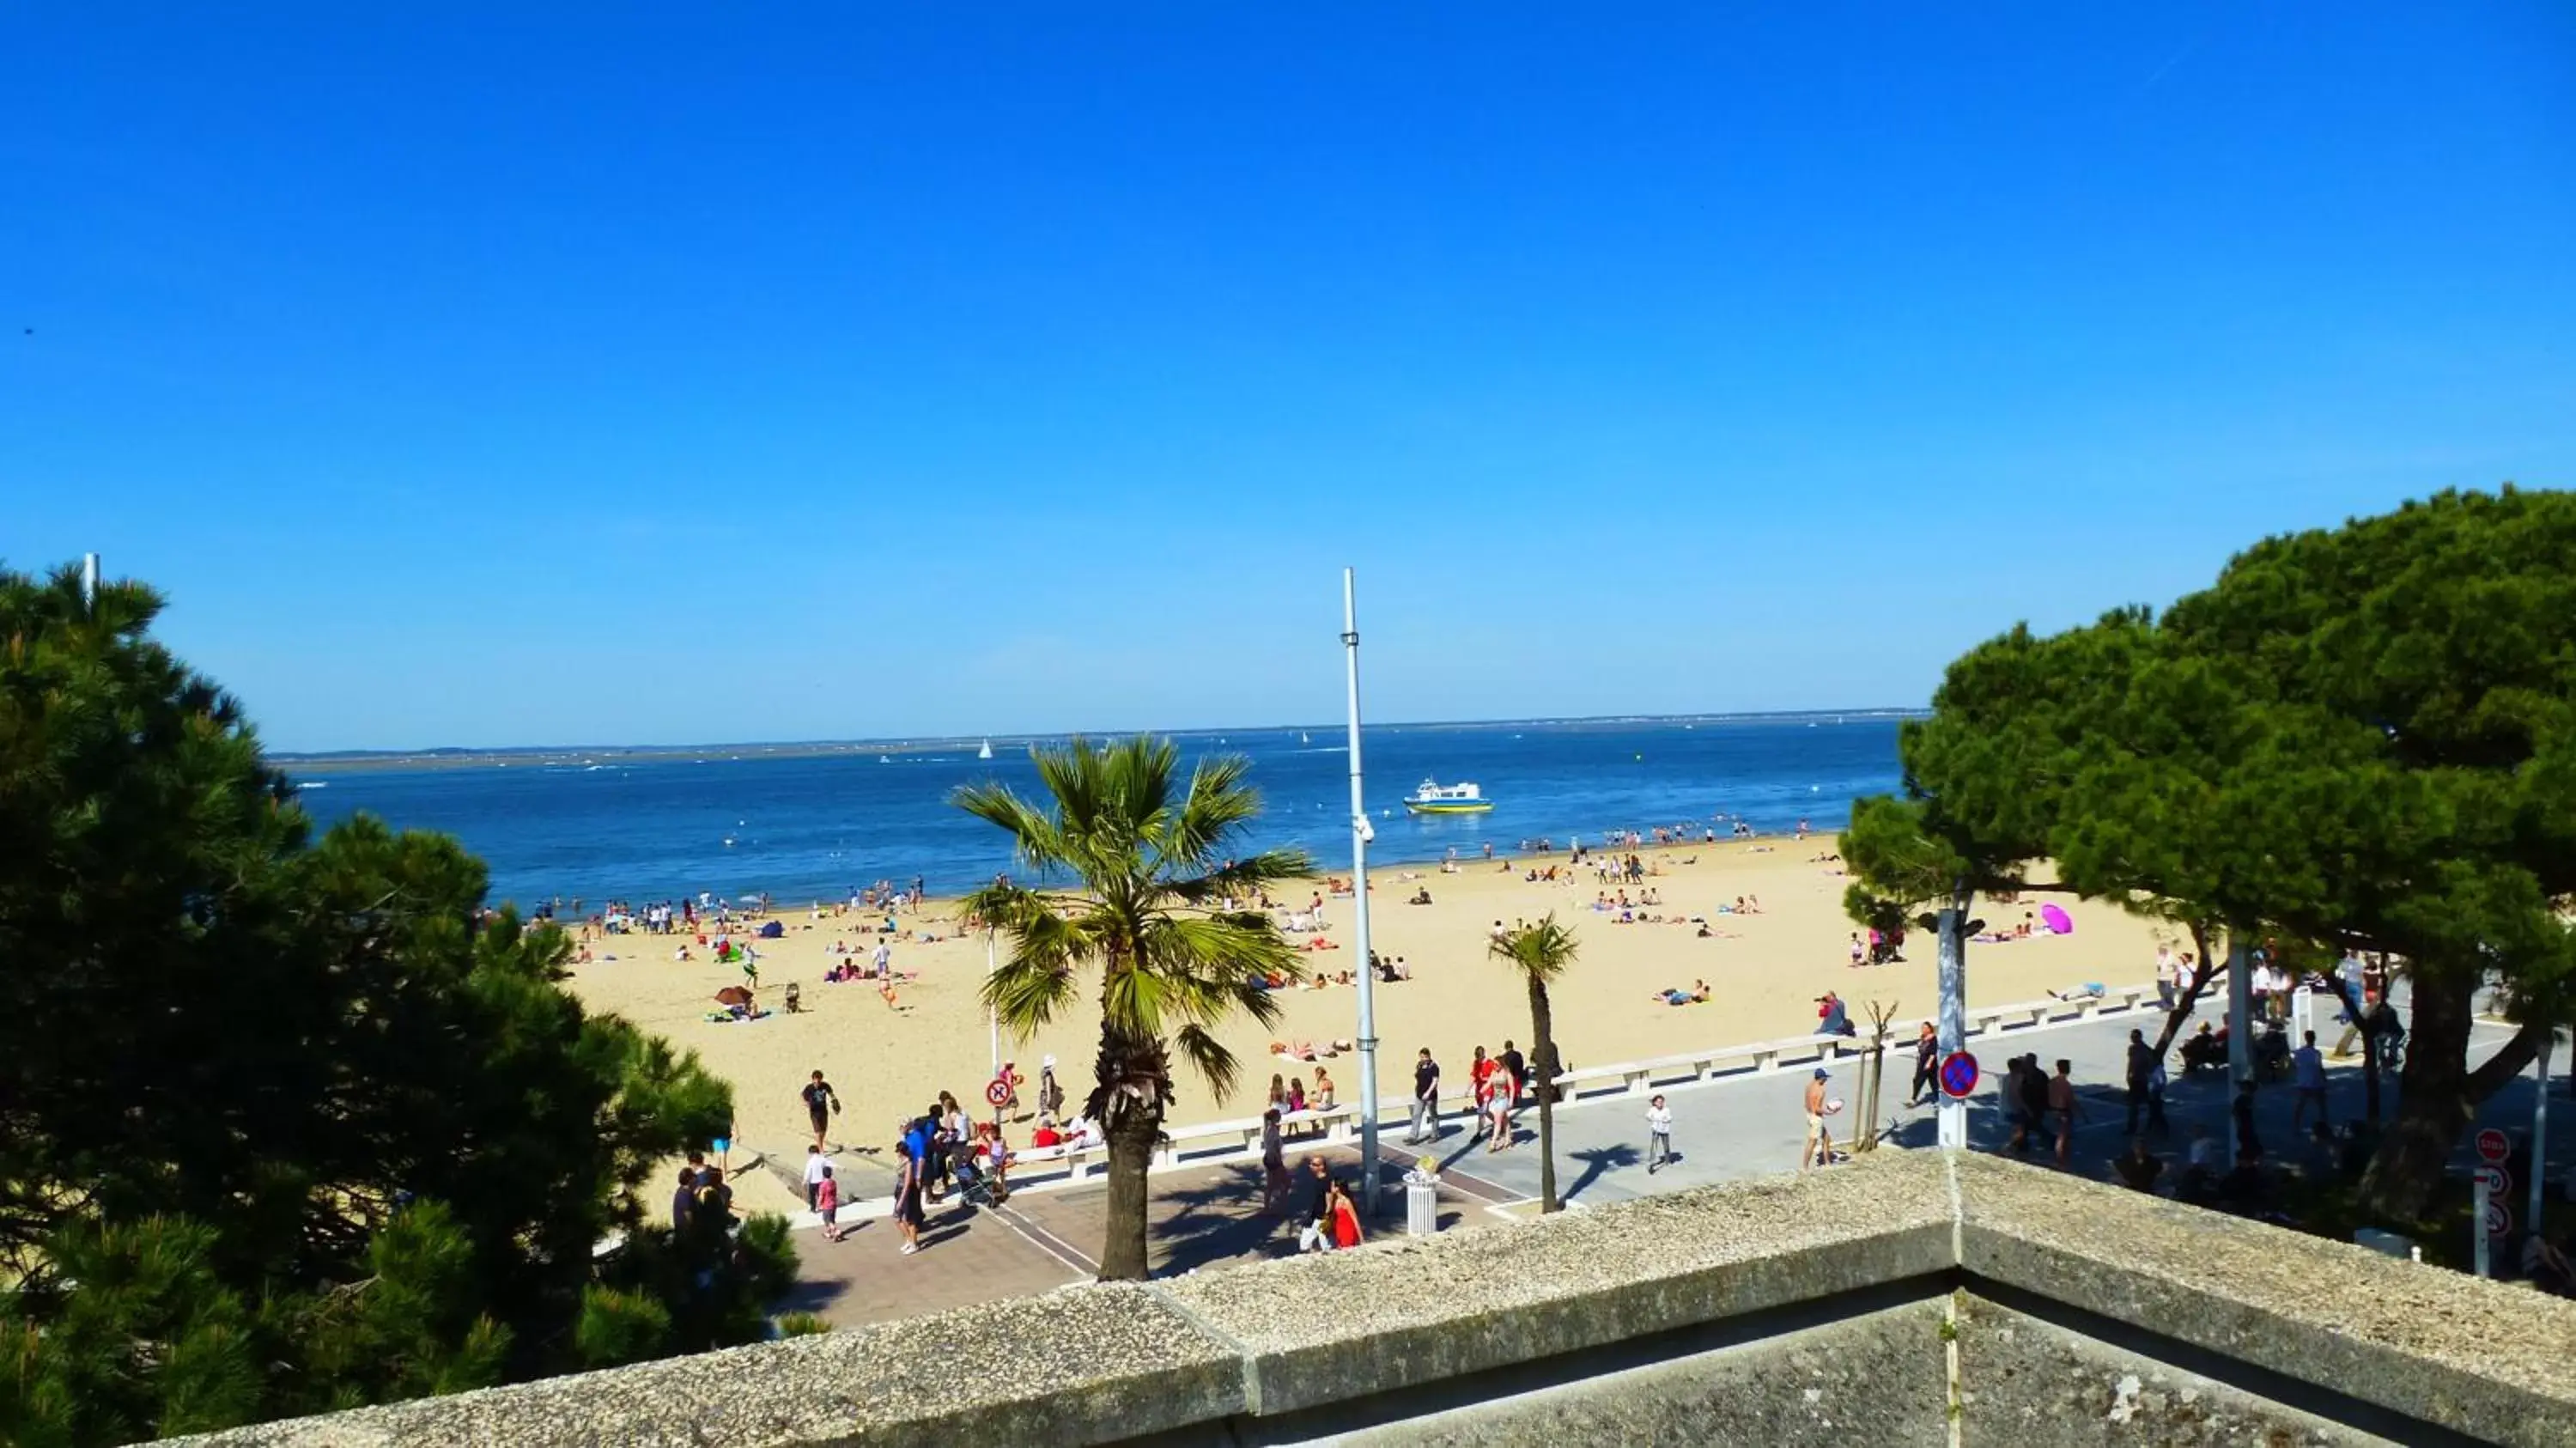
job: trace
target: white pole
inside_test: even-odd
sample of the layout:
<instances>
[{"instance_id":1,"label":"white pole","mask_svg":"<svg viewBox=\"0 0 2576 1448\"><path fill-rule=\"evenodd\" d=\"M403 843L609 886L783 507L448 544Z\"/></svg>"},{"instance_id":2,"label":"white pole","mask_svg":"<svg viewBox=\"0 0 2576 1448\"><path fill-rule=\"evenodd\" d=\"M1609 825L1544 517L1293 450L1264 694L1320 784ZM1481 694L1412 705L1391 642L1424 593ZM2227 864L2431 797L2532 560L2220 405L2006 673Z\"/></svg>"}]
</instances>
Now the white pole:
<instances>
[{"instance_id":1,"label":"white pole","mask_svg":"<svg viewBox=\"0 0 2576 1448\"><path fill-rule=\"evenodd\" d=\"M1001 1072L999 1048L998 1007L988 1003L988 1018L990 1037L991 1079L999 1079ZM989 992L990 983L997 970L995 950L995 931L988 925L987 934L987 987Z\"/></svg>"},{"instance_id":2,"label":"white pole","mask_svg":"<svg viewBox=\"0 0 2576 1448\"><path fill-rule=\"evenodd\" d=\"M1356 629L1354 571L1344 568L1345 626L1342 637L1346 652L1348 688L1348 738L1354 898L1354 964L1359 967L1357 1045L1360 1058L1360 1094L1363 1208L1373 1213L1377 1208L1379 1179L1377 1044L1373 1014L1374 971L1370 963L1369 898L1366 856L1371 835L1363 789L1359 679L1359 636Z\"/></svg>"},{"instance_id":3,"label":"white pole","mask_svg":"<svg viewBox=\"0 0 2576 1448\"><path fill-rule=\"evenodd\" d=\"M1938 1000L1937 1043L1943 1059L1966 1048L1965 990L1965 949L1966 897L1958 896L1937 916ZM1942 1148L1963 1149L1967 1146L1967 1102L1953 1098L1941 1091L1936 1110L1937 1144ZM2008 1114L2018 1103L2005 1102Z\"/></svg>"},{"instance_id":4,"label":"white pole","mask_svg":"<svg viewBox=\"0 0 2576 1448\"><path fill-rule=\"evenodd\" d=\"M2473 1193L2473 1215L2472 1220L2474 1271L2477 1278L2491 1277L2490 1265L2491 1249L2487 1223L2490 1200L2490 1184L2488 1172L2482 1164L2476 1172Z\"/></svg>"},{"instance_id":5,"label":"white pole","mask_svg":"<svg viewBox=\"0 0 2576 1448\"><path fill-rule=\"evenodd\" d=\"M2546 1131L2549 1064L2555 1042L2554 1025L2541 1037L2535 1059L2535 1087L2526 1227L2527 1231L2538 1232L2543 1222L2544 1186L2547 1179L2546 1156Z\"/></svg>"},{"instance_id":6,"label":"white pole","mask_svg":"<svg viewBox=\"0 0 2576 1448\"><path fill-rule=\"evenodd\" d=\"M94 612L95 598L101 578L101 556L95 552L89 552L84 555L81 585L85 613Z\"/></svg>"},{"instance_id":7,"label":"white pole","mask_svg":"<svg viewBox=\"0 0 2576 1448\"><path fill-rule=\"evenodd\" d=\"M2229 1057L2226 1096L2229 1107L2228 1145L2231 1171L2245 1144L2239 1140L2234 1103L2243 1085L2252 1081L2251 997L2252 947L2246 931L2229 927L2228 997L2227 1018L2229 1037Z\"/></svg>"}]
</instances>

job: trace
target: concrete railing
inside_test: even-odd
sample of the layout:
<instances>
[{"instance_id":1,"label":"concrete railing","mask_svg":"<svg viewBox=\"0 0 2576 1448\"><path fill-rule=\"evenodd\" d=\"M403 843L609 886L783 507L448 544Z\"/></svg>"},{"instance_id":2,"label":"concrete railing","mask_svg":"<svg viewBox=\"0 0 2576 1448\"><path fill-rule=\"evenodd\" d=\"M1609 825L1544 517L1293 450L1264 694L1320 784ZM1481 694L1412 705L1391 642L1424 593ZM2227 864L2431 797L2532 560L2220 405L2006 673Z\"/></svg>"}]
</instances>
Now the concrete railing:
<instances>
[{"instance_id":1,"label":"concrete railing","mask_svg":"<svg viewBox=\"0 0 2576 1448\"><path fill-rule=\"evenodd\" d=\"M990 1443L1211 1445L1290 1441L1803 1444L2350 1443L2576 1445L2576 1303L1992 1158L1923 1151L1879 1154L1834 1170L1649 1197L1551 1216L1141 1283L1090 1284L892 1323L608 1371L237 1430L193 1441L205 1448L444 1448L610 1444L709 1448Z\"/></svg>"}]
</instances>

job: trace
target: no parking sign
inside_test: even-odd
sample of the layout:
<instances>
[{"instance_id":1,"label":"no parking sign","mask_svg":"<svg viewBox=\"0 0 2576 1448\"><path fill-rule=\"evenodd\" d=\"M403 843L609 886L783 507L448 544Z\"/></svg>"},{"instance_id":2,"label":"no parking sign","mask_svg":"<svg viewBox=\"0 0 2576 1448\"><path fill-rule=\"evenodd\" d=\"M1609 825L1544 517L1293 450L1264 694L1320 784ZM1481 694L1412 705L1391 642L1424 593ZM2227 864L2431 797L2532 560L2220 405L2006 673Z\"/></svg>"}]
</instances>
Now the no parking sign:
<instances>
[{"instance_id":1,"label":"no parking sign","mask_svg":"<svg viewBox=\"0 0 2576 1448\"><path fill-rule=\"evenodd\" d=\"M1972 1093L1980 1078L1980 1067L1975 1057L1964 1049L1950 1053L1940 1062L1937 1075L1940 1088L1944 1095L1954 1100L1963 1099Z\"/></svg>"}]
</instances>

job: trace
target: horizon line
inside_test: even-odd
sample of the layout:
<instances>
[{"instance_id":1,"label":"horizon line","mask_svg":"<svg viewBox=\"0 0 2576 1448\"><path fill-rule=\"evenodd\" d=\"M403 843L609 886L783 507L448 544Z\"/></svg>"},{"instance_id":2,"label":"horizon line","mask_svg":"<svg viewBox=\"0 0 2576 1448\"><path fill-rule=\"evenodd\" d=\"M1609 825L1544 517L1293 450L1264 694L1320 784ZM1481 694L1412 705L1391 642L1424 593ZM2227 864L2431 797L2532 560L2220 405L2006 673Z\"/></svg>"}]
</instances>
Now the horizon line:
<instances>
[{"instance_id":1,"label":"horizon line","mask_svg":"<svg viewBox=\"0 0 2576 1448\"><path fill-rule=\"evenodd\" d=\"M1001 734L939 735L696 742L668 744L573 744L410 747L266 751L268 759L283 762L493 755L591 753L674 753L704 750L934 747L999 738L1016 741L1075 738L1106 739L1145 734L1176 738L1195 735L1313 730L1317 724L1293 722L1158 729L1015 731ZM1369 721L1367 728L1470 728L1521 725L1557 726L1612 723L1737 722L1836 716L1907 716L1928 713L1928 706L1873 705L1837 708L1650 714L1556 715L1487 719L1420 719ZM1346 733L1347 720L1335 720L1320 727Z\"/></svg>"}]
</instances>

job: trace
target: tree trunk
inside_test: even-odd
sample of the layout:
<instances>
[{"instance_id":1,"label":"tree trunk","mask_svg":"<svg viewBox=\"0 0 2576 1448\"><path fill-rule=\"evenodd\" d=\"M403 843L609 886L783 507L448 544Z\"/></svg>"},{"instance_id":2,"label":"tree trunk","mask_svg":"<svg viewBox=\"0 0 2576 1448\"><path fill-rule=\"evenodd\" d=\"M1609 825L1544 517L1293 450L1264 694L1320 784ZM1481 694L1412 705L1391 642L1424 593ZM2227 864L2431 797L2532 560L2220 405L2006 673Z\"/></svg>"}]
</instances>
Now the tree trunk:
<instances>
[{"instance_id":1,"label":"tree trunk","mask_svg":"<svg viewBox=\"0 0 2576 1448\"><path fill-rule=\"evenodd\" d=\"M1876 1123L1879 1110L1881 1078L1886 1042L1884 1032L1874 1028L1872 1042L1862 1067L1862 1114L1853 1147L1855 1154L1874 1150L1876 1142Z\"/></svg>"},{"instance_id":2,"label":"tree trunk","mask_svg":"<svg viewBox=\"0 0 2576 1448\"><path fill-rule=\"evenodd\" d=\"M1148 1170L1161 1127L1160 1107L1129 1109L1105 1128L1109 1152L1107 1180L1106 1234L1100 1262L1099 1280L1145 1280L1148 1275Z\"/></svg>"},{"instance_id":3,"label":"tree trunk","mask_svg":"<svg viewBox=\"0 0 2576 1448\"><path fill-rule=\"evenodd\" d=\"M2539 1032L2526 1025L2495 1057L2473 1073L2467 1063L2477 978L2473 972L2434 972L2418 968L2412 975L2411 1025L2397 1111L2360 1182L2364 1209L2390 1220L2421 1221L2439 1187L2448 1160L2479 1103L2511 1081L2536 1055Z\"/></svg>"},{"instance_id":4,"label":"tree trunk","mask_svg":"<svg viewBox=\"0 0 2576 1448\"><path fill-rule=\"evenodd\" d=\"M1533 974L1529 986L1539 1119L1540 1171L1542 1213L1560 1211L1553 1154L1553 1106L1558 1059L1552 1033L1552 1015L1545 983Z\"/></svg>"},{"instance_id":5,"label":"tree trunk","mask_svg":"<svg viewBox=\"0 0 2576 1448\"><path fill-rule=\"evenodd\" d=\"M2196 1007L2217 968L2216 963L2204 955L2168 1015L2155 1044L2156 1055L2160 1059L2169 1051L2182 1026L2196 1013Z\"/></svg>"},{"instance_id":6,"label":"tree trunk","mask_svg":"<svg viewBox=\"0 0 2576 1448\"><path fill-rule=\"evenodd\" d=\"M1107 1196L1104 1245L1100 1257L1099 1280L1145 1280L1148 1275L1148 1172L1172 1096L1168 1055L1162 1041L1149 1035L1122 1031L1105 1022L1095 1068L1096 1085L1085 1112L1100 1123L1108 1146Z\"/></svg>"}]
</instances>

